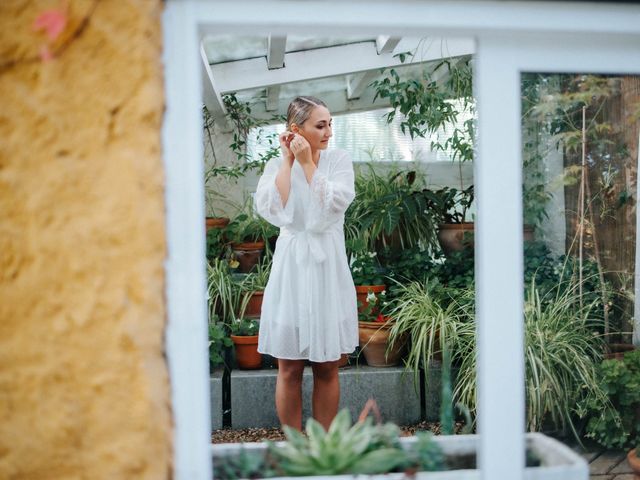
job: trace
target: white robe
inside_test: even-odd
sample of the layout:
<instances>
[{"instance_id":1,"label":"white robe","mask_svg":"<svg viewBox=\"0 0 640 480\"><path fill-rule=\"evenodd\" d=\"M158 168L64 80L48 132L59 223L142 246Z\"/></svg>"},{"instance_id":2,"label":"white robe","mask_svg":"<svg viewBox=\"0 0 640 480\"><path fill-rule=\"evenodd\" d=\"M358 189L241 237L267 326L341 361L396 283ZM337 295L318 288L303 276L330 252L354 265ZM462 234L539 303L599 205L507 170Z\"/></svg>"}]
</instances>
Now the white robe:
<instances>
[{"instance_id":1,"label":"white robe","mask_svg":"<svg viewBox=\"0 0 640 480\"><path fill-rule=\"evenodd\" d=\"M343 150L321 150L318 166L309 185L299 163L295 160L291 172L291 187L287 203L284 208L275 181L282 159L277 157L269 160L259 181L255 197L255 205L259 214L281 230L277 241L269 280L264 293L260 323L258 351L283 359L308 359L315 362L336 361L344 353L352 353L358 343L357 304L354 283L349 269L344 240L344 213L354 197L354 171L349 155Z\"/></svg>"}]
</instances>

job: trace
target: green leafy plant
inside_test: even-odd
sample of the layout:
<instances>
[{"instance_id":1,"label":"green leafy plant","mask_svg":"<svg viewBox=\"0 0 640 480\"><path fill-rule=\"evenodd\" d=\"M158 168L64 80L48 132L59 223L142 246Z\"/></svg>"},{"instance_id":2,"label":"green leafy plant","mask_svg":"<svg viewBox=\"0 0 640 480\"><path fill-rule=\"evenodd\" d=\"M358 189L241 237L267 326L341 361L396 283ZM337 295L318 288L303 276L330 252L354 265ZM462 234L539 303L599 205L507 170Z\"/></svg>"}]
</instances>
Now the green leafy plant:
<instances>
[{"instance_id":1,"label":"green leafy plant","mask_svg":"<svg viewBox=\"0 0 640 480\"><path fill-rule=\"evenodd\" d=\"M459 224L467 221L467 212L474 199L474 186L471 185L463 190L447 187L435 191L429 190L425 190L425 195L429 202L430 208L435 212L440 223L455 224Z\"/></svg>"},{"instance_id":2,"label":"green leafy plant","mask_svg":"<svg viewBox=\"0 0 640 480\"><path fill-rule=\"evenodd\" d=\"M276 472L273 468L268 458L261 452L254 452L248 451L242 447L238 455L226 457L224 462L216 462L214 458L214 478L222 480L235 480L257 478L268 478L277 476Z\"/></svg>"},{"instance_id":3,"label":"green leafy plant","mask_svg":"<svg viewBox=\"0 0 640 480\"><path fill-rule=\"evenodd\" d=\"M357 474L368 475L407 470L416 471L441 470L444 466L443 453L428 435L422 434L413 450L404 451L398 443L399 430L397 426L391 423L375 425L370 416L352 426L349 411L343 408L337 415L327 431L314 419L309 419L306 424L306 437L299 432L287 426L283 427L288 441L282 446L270 445L270 452L285 475L295 476L318 475Z\"/></svg>"},{"instance_id":4,"label":"green leafy plant","mask_svg":"<svg viewBox=\"0 0 640 480\"><path fill-rule=\"evenodd\" d=\"M259 328L259 324L258 320L242 317L233 319L228 325L230 329L232 335L239 336L253 336L258 334Z\"/></svg>"},{"instance_id":5,"label":"green leafy plant","mask_svg":"<svg viewBox=\"0 0 640 480\"><path fill-rule=\"evenodd\" d=\"M208 261L213 261L213 259L223 257L226 251L226 242L223 233L223 229L217 228L210 228L206 233L206 257Z\"/></svg>"},{"instance_id":6,"label":"green leafy plant","mask_svg":"<svg viewBox=\"0 0 640 480\"><path fill-rule=\"evenodd\" d=\"M366 163L367 172L357 171L355 179L355 199L345 213L345 235L349 249L358 250L381 251L386 245L398 249L421 245L425 248L435 249L437 245L436 228L435 222L427 201L419 185L416 171L402 172L391 171L385 175L377 173L371 163Z\"/></svg>"},{"instance_id":7,"label":"green leafy plant","mask_svg":"<svg viewBox=\"0 0 640 480\"><path fill-rule=\"evenodd\" d=\"M261 217L254 211L253 206L252 199L248 198L242 207L235 216L224 229L224 234L228 241L232 243L254 242L263 241L267 244L269 239L277 235L279 231L278 228L269 223Z\"/></svg>"},{"instance_id":8,"label":"green leafy plant","mask_svg":"<svg viewBox=\"0 0 640 480\"><path fill-rule=\"evenodd\" d=\"M378 261L376 252L363 251L354 253L351 259L350 268L353 279L355 285L385 285L385 272Z\"/></svg>"},{"instance_id":9,"label":"green leafy plant","mask_svg":"<svg viewBox=\"0 0 640 480\"><path fill-rule=\"evenodd\" d=\"M232 342L223 323L216 316L208 322L208 342L210 366L213 368L220 366L224 364L224 350L232 346Z\"/></svg>"},{"instance_id":10,"label":"green leafy plant","mask_svg":"<svg viewBox=\"0 0 640 480\"><path fill-rule=\"evenodd\" d=\"M389 303L386 299L386 291L383 291L377 295L372 292L367 293L366 301L364 305L360 302L358 302L358 320L366 322L385 323L391 318L386 314L389 309Z\"/></svg>"},{"instance_id":11,"label":"green leafy plant","mask_svg":"<svg viewBox=\"0 0 640 480\"><path fill-rule=\"evenodd\" d=\"M605 393L613 408L602 408L602 400L597 397L590 397L585 400L583 416L587 418L586 435L605 447L611 449L625 448L636 446L640 440L640 351L636 350L625 354L623 360L604 360L598 368L597 379L598 384Z\"/></svg>"}]
</instances>

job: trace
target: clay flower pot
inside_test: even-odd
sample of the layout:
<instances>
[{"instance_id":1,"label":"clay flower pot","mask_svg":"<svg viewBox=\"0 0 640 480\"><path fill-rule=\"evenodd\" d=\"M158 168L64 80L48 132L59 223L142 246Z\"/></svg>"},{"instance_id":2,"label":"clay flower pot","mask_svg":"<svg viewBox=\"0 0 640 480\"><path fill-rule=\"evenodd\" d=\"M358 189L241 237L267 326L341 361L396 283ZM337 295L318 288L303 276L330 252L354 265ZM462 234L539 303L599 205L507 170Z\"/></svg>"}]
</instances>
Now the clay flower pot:
<instances>
[{"instance_id":1,"label":"clay flower pot","mask_svg":"<svg viewBox=\"0 0 640 480\"><path fill-rule=\"evenodd\" d=\"M404 349L405 342L401 341L396 341L391 351L385 357L390 335L390 330L393 325L393 321L379 322L369 322L359 321L359 337L360 347L368 365L378 367L386 367L398 365Z\"/></svg>"},{"instance_id":2,"label":"clay flower pot","mask_svg":"<svg viewBox=\"0 0 640 480\"><path fill-rule=\"evenodd\" d=\"M473 247L473 241L474 223L461 223L459 224L443 224L439 225L438 235L437 233L438 240L446 256L451 254L451 253L463 250L464 248Z\"/></svg>"},{"instance_id":3,"label":"clay flower pot","mask_svg":"<svg viewBox=\"0 0 640 480\"><path fill-rule=\"evenodd\" d=\"M230 335L231 339L234 343L237 363L240 369L257 369L261 368L262 362L262 356L258 351L258 335L250 336L242 336Z\"/></svg>"},{"instance_id":4,"label":"clay flower pot","mask_svg":"<svg viewBox=\"0 0 640 480\"><path fill-rule=\"evenodd\" d=\"M636 479L640 478L640 459L636 454L636 449L633 449L627 453L627 460L630 466L635 474Z\"/></svg>"},{"instance_id":5,"label":"clay flower pot","mask_svg":"<svg viewBox=\"0 0 640 480\"><path fill-rule=\"evenodd\" d=\"M260 241L258 242L252 242L234 243L232 247L235 257L239 263L239 271L243 273L249 273L259 262L263 252L265 245L264 241Z\"/></svg>"},{"instance_id":6,"label":"clay flower pot","mask_svg":"<svg viewBox=\"0 0 640 480\"><path fill-rule=\"evenodd\" d=\"M250 300L249 298L244 314L245 317L250 318L259 318L261 314L261 310L263 299L264 291L256 291L251 294Z\"/></svg>"},{"instance_id":7,"label":"clay flower pot","mask_svg":"<svg viewBox=\"0 0 640 480\"><path fill-rule=\"evenodd\" d=\"M221 229L225 227L230 223L230 219L226 217L206 217L205 222L207 232L209 229L216 228Z\"/></svg>"}]
</instances>

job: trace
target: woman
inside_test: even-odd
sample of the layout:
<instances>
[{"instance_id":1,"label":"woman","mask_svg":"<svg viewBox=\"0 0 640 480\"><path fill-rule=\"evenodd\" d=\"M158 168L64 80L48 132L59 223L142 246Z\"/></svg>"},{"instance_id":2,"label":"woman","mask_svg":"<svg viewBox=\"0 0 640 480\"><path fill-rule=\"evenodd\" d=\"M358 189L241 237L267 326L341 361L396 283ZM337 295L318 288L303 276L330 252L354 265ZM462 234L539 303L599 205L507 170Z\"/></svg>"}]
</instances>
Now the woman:
<instances>
[{"instance_id":1,"label":"woman","mask_svg":"<svg viewBox=\"0 0 640 480\"><path fill-rule=\"evenodd\" d=\"M310 360L313 373L312 411L314 417L327 429L337 412L340 395L338 365L341 355L353 352L358 342L356 294L345 251L343 226L345 211L354 197L354 172L349 155L341 150L326 150L332 133L331 116L325 104L317 98L305 96L295 98L288 107L287 130L279 136L282 157L269 160L258 184L255 199L258 213L271 223L280 228L269 281L265 289L260 322L259 351L277 358L279 367L276 388L276 408L281 424L302 430L302 376L306 361Z\"/></svg>"}]
</instances>

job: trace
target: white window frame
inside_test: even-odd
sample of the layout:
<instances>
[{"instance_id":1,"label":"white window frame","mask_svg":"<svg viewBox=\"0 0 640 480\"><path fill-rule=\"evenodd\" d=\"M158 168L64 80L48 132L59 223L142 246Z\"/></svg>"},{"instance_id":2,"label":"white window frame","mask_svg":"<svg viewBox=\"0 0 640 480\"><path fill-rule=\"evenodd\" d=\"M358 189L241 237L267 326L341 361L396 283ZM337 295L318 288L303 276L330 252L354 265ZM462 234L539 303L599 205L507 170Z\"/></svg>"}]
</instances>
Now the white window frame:
<instances>
[{"instance_id":1,"label":"white window frame","mask_svg":"<svg viewBox=\"0 0 640 480\"><path fill-rule=\"evenodd\" d=\"M168 323L165 335L170 374L174 423L174 475L175 479L202 480L211 478L209 388L206 321L203 218L205 210L203 189L201 91L199 36L205 32L244 34L256 33L342 35L346 32L357 34L460 36L474 37L477 43L474 77L478 116L478 150L474 166L477 209L476 234L476 313L478 329L478 430L480 434L479 465L482 479L524 479L524 382L523 331L523 311L520 92L520 73L530 71L640 74L640 7L633 5L547 2L443 1L362 2L353 0L339 2L305 1L221 1L167 0L163 16L166 112L162 133L166 188L168 258L166 262Z\"/></svg>"}]
</instances>

